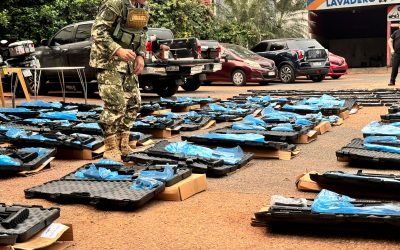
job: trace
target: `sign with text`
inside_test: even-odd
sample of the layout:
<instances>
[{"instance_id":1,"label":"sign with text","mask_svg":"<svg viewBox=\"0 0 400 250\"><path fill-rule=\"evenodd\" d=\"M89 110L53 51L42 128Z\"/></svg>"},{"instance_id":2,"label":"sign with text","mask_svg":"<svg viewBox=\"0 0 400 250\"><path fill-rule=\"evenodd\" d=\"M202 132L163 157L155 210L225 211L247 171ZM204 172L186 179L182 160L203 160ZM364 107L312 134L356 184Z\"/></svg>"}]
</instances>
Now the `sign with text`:
<instances>
[{"instance_id":1,"label":"sign with text","mask_svg":"<svg viewBox=\"0 0 400 250\"><path fill-rule=\"evenodd\" d=\"M361 7L368 6L381 5L400 4L400 0L307 0L307 10L320 10L335 9L342 8Z\"/></svg>"}]
</instances>

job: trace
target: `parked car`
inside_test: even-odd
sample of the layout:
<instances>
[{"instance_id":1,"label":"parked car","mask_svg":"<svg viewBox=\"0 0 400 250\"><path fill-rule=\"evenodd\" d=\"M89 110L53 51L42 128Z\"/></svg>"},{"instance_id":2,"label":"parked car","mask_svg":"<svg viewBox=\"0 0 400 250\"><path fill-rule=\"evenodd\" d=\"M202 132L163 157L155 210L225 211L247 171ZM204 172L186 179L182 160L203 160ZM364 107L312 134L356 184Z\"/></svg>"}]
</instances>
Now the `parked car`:
<instances>
[{"instance_id":1,"label":"parked car","mask_svg":"<svg viewBox=\"0 0 400 250\"><path fill-rule=\"evenodd\" d=\"M285 83L294 82L297 76L306 76L315 82L321 82L325 77L328 74L330 65L328 57L328 53L326 49L314 39L295 38L293 39L286 39L266 40L262 41L251 49L254 52L264 57L274 61L278 69L278 75L281 81Z\"/></svg>"},{"instance_id":2,"label":"parked car","mask_svg":"<svg viewBox=\"0 0 400 250\"><path fill-rule=\"evenodd\" d=\"M165 97L171 96L175 94L180 86L188 79L195 78L200 80L205 79L204 67L208 64L220 64L219 58L201 58L201 46L198 39L193 37L189 38L175 38L171 30L160 28L149 28L147 32L147 41L146 45L147 55L145 59L145 67L139 78L140 87L147 92L155 92L159 95ZM42 67L56 67L85 66L85 72L88 83L88 93L91 94L97 91L96 71L89 66L89 58L91 47L91 29L94 21L87 21L69 25L59 30L51 39L42 41L41 46L36 51L36 55L40 62ZM47 91L48 84L43 84L58 82L58 76L57 72L47 71L43 71L39 92L43 94ZM75 83L79 82L77 74L73 71L65 70L64 73L66 83ZM167 58L161 59L157 56L161 43L170 47L170 51ZM79 89L79 85L75 84Z\"/></svg>"},{"instance_id":3,"label":"parked car","mask_svg":"<svg viewBox=\"0 0 400 250\"><path fill-rule=\"evenodd\" d=\"M227 81L232 83L237 86L241 86L246 85L247 82L257 82L264 84L276 79L277 74L277 70L273 61L262 57L251 51L243 47L238 45L222 43L221 45L222 49L222 58L226 58L222 63L222 70L212 73L207 74L207 78L206 83L210 83L214 81Z\"/></svg>"},{"instance_id":4,"label":"parked car","mask_svg":"<svg viewBox=\"0 0 400 250\"><path fill-rule=\"evenodd\" d=\"M342 75L347 74L348 66L347 62L346 62L345 58L342 57L329 52L329 56L330 66L329 73L326 75L329 76L333 79L339 79Z\"/></svg>"}]
</instances>

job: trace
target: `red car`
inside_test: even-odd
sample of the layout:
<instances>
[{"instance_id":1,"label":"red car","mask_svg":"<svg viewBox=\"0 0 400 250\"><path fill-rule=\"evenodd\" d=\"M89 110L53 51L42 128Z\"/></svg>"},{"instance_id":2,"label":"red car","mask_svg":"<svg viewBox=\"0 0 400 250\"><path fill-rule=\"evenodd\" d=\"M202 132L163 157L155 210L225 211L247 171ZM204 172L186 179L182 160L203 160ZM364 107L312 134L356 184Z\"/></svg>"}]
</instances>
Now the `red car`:
<instances>
[{"instance_id":1,"label":"red car","mask_svg":"<svg viewBox=\"0 0 400 250\"><path fill-rule=\"evenodd\" d=\"M347 62L346 62L345 58L339 56L332 53L329 53L330 68L328 73L327 76L329 76L333 79L339 79L342 75L347 74L348 66Z\"/></svg>"},{"instance_id":2,"label":"red car","mask_svg":"<svg viewBox=\"0 0 400 250\"><path fill-rule=\"evenodd\" d=\"M232 82L235 86L241 86L246 85L247 82L258 82L261 84L265 84L277 78L277 69L273 61L260 56L253 52L241 46L232 44L221 44L222 48L222 57L227 59L222 64L222 70L213 73L207 74L207 79L204 83L209 83L216 81Z\"/></svg>"}]
</instances>

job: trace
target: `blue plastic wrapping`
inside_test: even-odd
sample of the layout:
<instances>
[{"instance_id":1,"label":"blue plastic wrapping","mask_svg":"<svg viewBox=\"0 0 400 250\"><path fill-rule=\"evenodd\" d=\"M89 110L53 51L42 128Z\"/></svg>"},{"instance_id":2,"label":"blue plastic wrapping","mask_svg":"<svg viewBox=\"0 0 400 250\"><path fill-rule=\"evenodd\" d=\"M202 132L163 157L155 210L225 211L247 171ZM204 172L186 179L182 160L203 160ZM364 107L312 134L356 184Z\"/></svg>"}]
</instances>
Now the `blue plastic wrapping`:
<instances>
[{"instance_id":1,"label":"blue plastic wrapping","mask_svg":"<svg viewBox=\"0 0 400 250\"><path fill-rule=\"evenodd\" d=\"M321 109L316 106L301 104L291 105L285 104L283 107L283 109L295 111L298 110L305 110L314 111L318 111Z\"/></svg>"},{"instance_id":2,"label":"blue plastic wrapping","mask_svg":"<svg viewBox=\"0 0 400 250\"><path fill-rule=\"evenodd\" d=\"M400 153L400 140L395 136L369 136L364 139L363 147L366 149L371 150L387 152L396 153ZM390 144L394 144L392 145L382 145L382 143Z\"/></svg>"},{"instance_id":3,"label":"blue plastic wrapping","mask_svg":"<svg viewBox=\"0 0 400 250\"><path fill-rule=\"evenodd\" d=\"M78 111L77 116L81 117L90 116L95 116L98 114L95 112L79 112Z\"/></svg>"},{"instance_id":4,"label":"blue plastic wrapping","mask_svg":"<svg viewBox=\"0 0 400 250\"><path fill-rule=\"evenodd\" d=\"M39 157L43 157L45 155L49 152L49 149L43 148L36 148L30 147L32 148L23 148L18 151L29 153L37 153Z\"/></svg>"},{"instance_id":5,"label":"blue plastic wrapping","mask_svg":"<svg viewBox=\"0 0 400 250\"><path fill-rule=\"evenodd\" d=\"M271 131L289 132L294 132L293 126L289 123L280 123L282 124L277 124L275 127L271 128Z\"/></svg>"},{"instance_id":6,"label":"blue plastic wrapping","mask_svg":"<svg viewBox=\"0 0 400 250\"><path fill-rule=\"evenodd\" d=\"M160 100L160 102L173 103L184 103L189 104L193 103L193 99L190 97L176 97L176 100L169 99L161 97Z\"/></svg>"},{"instance_id":7,"label":"blue plastic wrapping","mask_svg":"<svg viewBox=\"0 0 400 250\"><path fill-rule=\"evenodd\" d=\"M231 112L234 112L243 113L248 111L248 109L236 108L227 108L217 104L209 104L210 109L213 111Z\"/></svg>"},{"instance_id":8,"label":"blue plastic wrapping","mask_svg":"<svg viewBox=\"0 0 400 250\"><path fill-rule=\"evenodd\" d=\"M25 108L0 108L0 113L20 113L33 112L29 109Z\"/></svg>"},{"instance_id":9,"label":"blue plastic wrapping","mask_svg":"<svg viewBox=\"0 0 400 250\"><path fill-rule=\"evenodd\" d=\"M14 166L16 167L21 166L21 162L18 161L6 155L0 155L0 165L3 166Z\"/></svg>"},{"instance_id":10,"label":"blue plastic wrapping","mask_svg":"<svg viewBox=\"0 0 400 250\"><path fill-rule=\"evenodd\" d=\"M289 121L291 119L296 119L302 116L292 112L280 111L275 110L274 108L269 106L269 107L264 108L261 113L261 114L263 117L264 118L275 118L273 119L280 118L281 120L285 120Z\"/></svg>"},{"instance_id":11,"label":"blue plastic wrapping","mask_svg":"<svg viewBox=\"0 0 400 250\"><path fill-rule=\"evenodd\" d=\"M301 125L306 126L314 124L309 120L305 119L297 119L295 122L296 125Z\"/></svg>"},{"instance_id":12,"label":"blue plastic wrapping","mask_svg":"<svg viewBox=\"0 0 400 250\"><path fill-rule=\"evenodd\" d=\"M400 127L400 122L394 122L392 123L389 124L396 127Z\"/></svg>"},{"instance_id":13,"label":"blue plastic wrapping","mask_svg":"<svg viewBox=\"0 0 400 250\"><path fill-rule=\"evenodd\" d=\"M335 97L328 95L325 94L320 97L321 98L312 97L308 99L302 100L304 101L299 102L299 104L304 104L309 105L316 106L320 108L328 108L339 107L343 107L345 103L345 100L341 100Z\"/></svg>"},{"instance_id":14,"label":"blue plastic wrapping","mask_svg":"<svg viewBox=\"0 0 400 250\"><path fill-rule=\"evenodd\" d=\"M251 96L246 98L246 100L249 102L259 103L263 103L270 102L271 101L271 97L269 96Z\"/></svg>"},{"instance_id":15,"label":"blue plastic wrapping","mask_svg":"<svg viewBox=\"0 0 400 250\"><path fill-rule=\"evenodd\" d=\"M211 133L207 133L209 134L197 135L195 136L197 137L211 139L222 139L229 140L238 141L245 142L243 141L256 142L264 142L265 140L264 136L263 135L255 134L247 133L249 134L229 134Z\"/></svg>"},{"instance_id":16,"label":"blue plastic wrapping","mask_svg":"<svg viewBox=\"0 0 400 250\"><path fill-rule=\"evenodd\" d=\"M400 136L400 127L398 127L388 124L380 124L379 122L375 121L369 124L362 129L362 133L365 134L370 134L375 135L373 134L384 135L389 135Z\"/></svg>"},{"instance_id":17,"label":"blue plastic wrapping","mask_svg":"<svg viewBox=\"0 0 400 250\"><path fill-rule=\"evenodd\" d=\"M143 121L135 121L133 124L133 126L138 127L150 127L150 124L142 122Z\"/></svg>"},{"instance_id":18,"label":"blue plastic wrapping","mask_svg":"<svg viewBox=\"0 0 400 250\"><path fill-rule=\"evenodd\" d=\"M47 108L55 108L59 109L62 108L62 104L59 102L48 102L40 100L37 101L23 102L19 105L17 106L22 107L30 107Z\"/></svg>"},{"instance_id":19,"label":"blue plastic wrapping","mask_svg":"<svg viewBox=\"0 0 400 250\"><path fill-rule=\"evenodd\" d=\"M9 121L11 120L5 115L0 113L0 120L8 122Z\"/></svg>"},{"instance_id":20,"label":"blue plastic wrapping","mask_svg":"<svg viewBox=\"0 0 400 250\"><path fill-rule=\"evenodd\" d=\"M128 180L132 178L132 175L119 175L117 171L112 171L108 169L101 167L97 168L94 164L90 164L89 168L75 172L75 177L82 179L87 179L108 180Z\"/></svg>"},{"instance_id":21,"label":"blue plastic wrapping","mask_svg":"<svg viewBox=\"0 0 400 250\"><path fill-rule=\"evenodd\" d=\"M38 124L51 123L52 121L48 119L32 118L27 118L29 119L24 119L24 122L27 122L33 124Z\"/></svg>"},{"instance_id":22,"label":"blue plastic wrapping","mask_svg":"<svg viewBox=\"0 0 400 250\"><path fill-rule=\"evenodd\" d=\"M8 128L6 129L7 131L5 135L10 138L20 138L27 137L27 134L25 130L16 128Z\"/></svg>"},{"instance_id":23,"label":"blue plastic wrapping","mask_svg":"<svg viewBox=\"0 0 400 250\"><path fill-rule=\"evenodd\" d=\"M168 164L164 166L164 170L163 171L151 170L144 170L140 171L139 176L140 177L142 177L154 179L161 181L166 182L170 180L174 177L174 172L173 168L169 165Z\"/></svg>"},{"instance_id":24,"label":"blue plastic wrapping","mask_svg":"<svg viewBox=\"0 0 400 250\"><path fill-rule=\"evenodd\" d=\"M240 122L234 122L231 128L237 130L254 130L265 131L266 129L267 128L257 125L252 125Z\"/></svg>"},{"instance_id":25,"label":"blue plastic wrapping","mask_svg":"<svg viewBox=\"0 0 400 250\"><path fill-rule=\"evenodd\" d=\"M108 165L119 165L123 166L124 164L120 162L109 159L102 158L104 159L100 159L97 163L99 164Z\"/></svg>"},{"instance_id":26,"label":"blue plastic wrapping","mask_svg":"<svg viewBox=\"0 0 400 250\"><path fill-rule=\"evenodd\" d=\"M393 216L400 216L400 205L393 203L383 203L380 205L360 206L356 206L351 203L356 200L345 195L341 195L325 189L323 189L318 195L311 206L311 210L313 213L342 214L359 214L370 215Z\"/></svg>"},{"instance_id":27,"label":"blue plastic wrapping","mask_svg":"<svg viewBox=\"0 0 400 250\"><path fill-rule=\"evenodd\" d=\"M158 187L162 185L163 183L157 180L149 178L142 177L138 177L134 182L130 188L134 190L150 190Z\"/></svg>"},{"instance_id":28,"label":"blue plastic wrapping","mask_svg":"<svg viewBox=\"0 0 400 250\"><path fill-rule=\"evenodd\" d=\"M248 115L244 118L243 122L247 124L254 125L266 126L267 124L266 122L258 118L257 118L253 115Z\"/></svg>"},{"instance_id":29,"label":"blue plastic wrapping","mask_svg":"<svg viewBox=\"0 0 400 250\"><path fill-rule=\"evenodd\" d=\"M45 141L53 141L53 142L57 141L56 139L48 138L43 136L39 134L34 135L27 137L32 140Z\"/></svg>"},{"instance_id":30,"label":"blue plastic wrapping","mask_svg":"<svg viewBox=\"0 0 400 250\"><path fill-rule=\"evenodd\" d=\"M99 124L97 123L80 123L76 125L75 128L81 128L96 129L101 130L101 128Z\"/></svg>"},{"instance_id":31,"label":"blue plastic wrapping","mask_svg":"<svg viewBox=\"0 0 400 250\"><path fill-rule=\"evenodd\" d=\"M49 112L45 113L41 113L39 116L41 118L56 119L61 120L65 120L72 121L77 120L77 117L75 113L59 112Z\"/></svg>"},{"instance_id":32,"label":"blue plastic wrapping","mask_svg":"<svg viewBox=\"0 0 400 250\"><path fill-rule=\"evenodd\" d=\"M164 149L168 152L186 156L197 156L207 158L215 159L219 159L223 160L225 164L233 165L239 162L243 156L243 150L241 156L239 153L231 154L224 153L224 150L229 151L229 149L219 148L215 150L209 148L187 143L187 141L177 142L168 144ZM235 150L239 152L240 147L236 147Z\"/></svg>"}]
</instances>

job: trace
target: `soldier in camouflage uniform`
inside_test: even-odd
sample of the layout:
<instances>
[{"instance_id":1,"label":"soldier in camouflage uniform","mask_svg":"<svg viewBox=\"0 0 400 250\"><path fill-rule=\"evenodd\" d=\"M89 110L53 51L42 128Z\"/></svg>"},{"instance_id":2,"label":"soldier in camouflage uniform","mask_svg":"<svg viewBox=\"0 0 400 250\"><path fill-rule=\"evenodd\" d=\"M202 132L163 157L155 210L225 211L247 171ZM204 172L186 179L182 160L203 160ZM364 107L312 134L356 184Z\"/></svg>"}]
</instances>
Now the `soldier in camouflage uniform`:
<instances>
[{"instance_id":1,"label":"soldier in camouflage uniform","mask_svg":"<svg viewBox=\"0 0 400 250\"><path fill-rule=\"evenodd\" d=\"M145 5L146 0L106 0L100 8L92 29L93 44L91 50L90 61L90 65L98 70L97 76L99 88L99 93L104 103L104 110L100 117L100 124L103 130L105 147L104 157L120 161L121 156L132 152L129 142L130 130L136 117L141 102L138 79L137 75L141 73L144 67L146 32L145 33L149 15Z\"/></svg>"}]
</instances>

